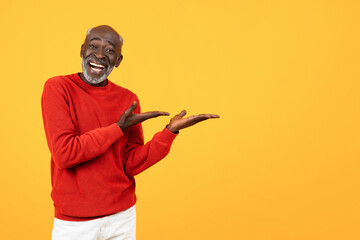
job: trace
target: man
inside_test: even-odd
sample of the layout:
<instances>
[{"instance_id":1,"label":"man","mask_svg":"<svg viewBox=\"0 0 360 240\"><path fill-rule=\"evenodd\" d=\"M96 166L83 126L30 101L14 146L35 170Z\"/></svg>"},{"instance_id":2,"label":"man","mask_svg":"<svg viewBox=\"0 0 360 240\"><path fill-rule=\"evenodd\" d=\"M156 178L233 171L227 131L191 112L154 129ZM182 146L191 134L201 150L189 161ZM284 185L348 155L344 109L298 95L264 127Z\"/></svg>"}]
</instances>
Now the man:
<instances>
[{"instance_id":1,"label":"man","mask_svg":"<svg viewBox=\"0 0 360 240\"><path fill-rule=\"evenodd\" d=\"M135 186L134 176L148 168L159 161L167 155L173 141L180 130L207 119L220 117L218 115L204 114L184 118L185 110L171 119L167 126L144 145L141 122L154 117L170 115L166 112L157 111L141 113L138 97L128 90L113 83L107 79L114 67L118 67L123 58L121 53L123 42L122 38L115 30L108 26L102 25L89 30L81 48L82 66L83 73L60 76L49 79L45 84L42 97L42 111L45 131L48 144L51 154L51 163L52 197L55 209L55 218L52 239L78 240L83 239L136 239Z\"/></svg>"}]
</instances>

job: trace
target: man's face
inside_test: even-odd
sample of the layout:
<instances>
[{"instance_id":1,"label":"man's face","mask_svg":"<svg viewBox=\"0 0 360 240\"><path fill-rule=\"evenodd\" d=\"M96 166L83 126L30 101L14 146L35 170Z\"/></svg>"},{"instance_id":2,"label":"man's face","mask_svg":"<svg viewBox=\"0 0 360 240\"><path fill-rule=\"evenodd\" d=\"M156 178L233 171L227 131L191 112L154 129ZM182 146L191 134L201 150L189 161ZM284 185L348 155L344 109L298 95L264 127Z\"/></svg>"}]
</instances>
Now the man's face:
<instances>
[{"instance_id":1,"label":"man's face","mask_svg":"<svg viewBox=\"0 0 360 240\"><path fill-rule=\"evenodd\" d=\"M82 65L83 73L85 77L88 82L94 85L98 84L104 81L112 71L114 67L118 67L122 59L121 50L121 44L118 35L110 29L106 28L93 28L87 36L84 43L81 48Z\"/></svg>"}]
</instances>

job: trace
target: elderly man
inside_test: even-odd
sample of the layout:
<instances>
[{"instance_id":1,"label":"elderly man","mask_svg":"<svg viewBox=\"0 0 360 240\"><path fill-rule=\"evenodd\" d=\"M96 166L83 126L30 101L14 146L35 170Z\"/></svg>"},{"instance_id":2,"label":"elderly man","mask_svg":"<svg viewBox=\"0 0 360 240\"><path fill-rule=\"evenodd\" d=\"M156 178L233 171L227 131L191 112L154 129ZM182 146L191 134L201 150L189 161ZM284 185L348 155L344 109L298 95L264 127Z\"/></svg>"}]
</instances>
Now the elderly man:
<instances>
[{"instance_id":1,"label":"elderly man","mask_svg":"<svg viewBox=\"0 0 360 240\"><path fill-rule=\"evenodd\" d=\"M64 76L53 77L47 81L44 87L42 98L42 112L46 136L51 155L51 169L52 191L51 195L54 202L55 216L52 239L78 240L83 239L136 239L135 186L134 176L158 162L168 154L172 143L180 130L207 119L220 117L218 115L204 114L184 118L185 110L171 119L168 125L148 142L144 144L141 122L154 117L170 115L166 112L157 111L141 113L138 98L134 93L111 82L107 78L114 68L119 66L123 58L121 51L123 43L121 36L111 27L102 25L89 30L81 48L82 66L83 72Z\"/></svg>"}]
</instances>

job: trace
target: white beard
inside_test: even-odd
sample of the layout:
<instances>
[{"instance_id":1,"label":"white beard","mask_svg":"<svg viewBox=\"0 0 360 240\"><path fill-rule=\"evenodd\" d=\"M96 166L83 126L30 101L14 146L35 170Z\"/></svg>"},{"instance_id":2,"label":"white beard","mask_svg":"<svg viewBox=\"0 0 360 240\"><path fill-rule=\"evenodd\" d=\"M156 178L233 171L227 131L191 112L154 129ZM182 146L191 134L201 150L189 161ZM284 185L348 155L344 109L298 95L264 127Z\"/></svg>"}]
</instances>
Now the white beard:
<instances>
[{"instance_id":1,"label":"white beard","mask_svg":"<svg viewBox=\"0 0 360 240\"><path fill-rule=\"evenodd\" d=\"M87 69L88 62L87 60L83 58L82 60L82 64L83 74L86 80L93 85L99 84L100 83L107 79L107 78L112 71L114 67L115 66L108 66L104 74L102 75L98 78L94 78L89 76Z\"/></svg>"}]
</instances>

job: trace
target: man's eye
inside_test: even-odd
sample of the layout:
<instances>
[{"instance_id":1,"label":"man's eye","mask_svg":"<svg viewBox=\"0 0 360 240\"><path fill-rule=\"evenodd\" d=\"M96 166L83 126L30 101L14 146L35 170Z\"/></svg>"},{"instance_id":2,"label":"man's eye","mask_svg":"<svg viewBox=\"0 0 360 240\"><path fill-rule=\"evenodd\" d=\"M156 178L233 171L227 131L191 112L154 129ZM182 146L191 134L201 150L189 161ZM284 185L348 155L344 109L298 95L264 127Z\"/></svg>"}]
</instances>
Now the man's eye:
<instances>
[{"instance_id":1,"label":"man's eye","mask_svg":"<svg viewBox=\"0 0 360 240\"><path fill-rule=\"evenodd\" d=\"M107 49L106 52L114 53L115 51L112 49Z\"/></svg>"},{"instance_id":2,"label":"man's eye","mask_svg":"<svg viewBox=\"0 0 360 240\"><path fill-rule=\"evenodd\" d=\"M95 45L91 44L88 46L92 49L95 49L97 47Z\"/></svg>"}]
</instances>

